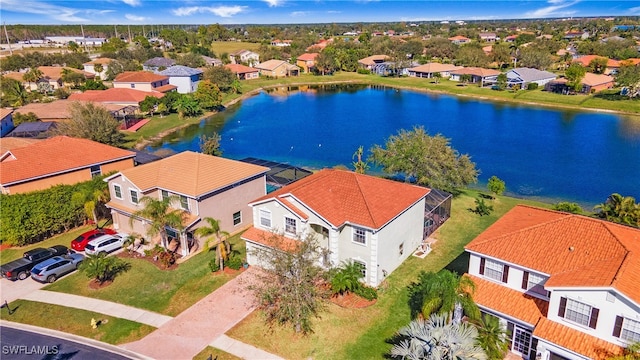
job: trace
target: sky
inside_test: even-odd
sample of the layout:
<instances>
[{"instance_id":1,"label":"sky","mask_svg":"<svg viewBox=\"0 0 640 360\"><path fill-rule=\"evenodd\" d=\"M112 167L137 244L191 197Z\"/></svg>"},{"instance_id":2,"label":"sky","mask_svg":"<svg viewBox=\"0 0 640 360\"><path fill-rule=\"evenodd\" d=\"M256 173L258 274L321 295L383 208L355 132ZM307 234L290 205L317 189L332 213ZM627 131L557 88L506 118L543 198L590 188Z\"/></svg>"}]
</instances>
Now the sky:
<instances>
[{"instance_id":1,"label":"sky","mask_svg":"<svg viewBox=\"0 0 640 360\"><path fill-rule=\"evenodd\" d=\"M454 20L474 20L616 16L640 16L640 1L622 0L516 0L504 1L482 0L289 0L201 1L197 0L0 0L0 20L7 24L213 24L286 24L301 23L408 22Z\"/></svg>"}]
</instances>

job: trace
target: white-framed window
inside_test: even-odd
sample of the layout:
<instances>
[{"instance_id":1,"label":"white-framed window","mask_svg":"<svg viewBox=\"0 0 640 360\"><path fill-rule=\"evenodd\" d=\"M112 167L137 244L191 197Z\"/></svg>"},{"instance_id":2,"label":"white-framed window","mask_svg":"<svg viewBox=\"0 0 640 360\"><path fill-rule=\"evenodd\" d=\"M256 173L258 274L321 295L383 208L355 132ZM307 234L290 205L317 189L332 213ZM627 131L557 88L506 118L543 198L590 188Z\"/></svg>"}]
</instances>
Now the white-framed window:
<instances>
[{"instance_id":1,"label":"white-framed window","mask_svg":"<svg viewBox=\"0 0 640 360\"><path fill-rule=\"evenodd\" d=\"M139 196L138 191L131 189L130 190L130 199L133 204L138 204L139 202Z\"/></svg>"},{"instance_id":2,"label":"white-framed window","mask_svg":"<svg viewBox=\"0 0 640 360\"><path fill-rule=\"evenodd\" d=\"M502 263L490 259L486 259L485 262L484 276L498 281L502 282L503 276L504 267Z\"/></svg>"},{"instance_id":3,"label":"white-framed window","mask_svg":"<svg viewBox=\"0 0 640 360\"><path fill-rule=\"evenodd\" d=\"M271 228L271 212L267 210L263 209L260 209L259 211L260 225L266 228Z\"/></svg>"},{"instance_id":4,"label":"white-framed window","mask_svg":"<svg viewBox=\"0 0 640 360\"><path fill-rule=\"evenodd\" d=\"M186 196L182 195L180 197L180 204L182 209L188 211L189 211L189 204L188 199Z\"/></svg>"},{"instance_id":5,"label":"white-framed window","mask_svg":"<svg viewBox=\"0 0 640 360\"><path fill-rule=\"evenodd\" d=\"M366 230L361 228L353 227L352 234L352 241L361 244L366 244Z\"/></svg>"},{"instance_id":6,"label":"white-framed window","mask_svg":"<svg viewBox=\"0 0 640 360\"><path fill-rule=\"evenodd\" d=\"M234 213L232 219L233 217L233 224L234 226L240 224L242 221L242 216L241 211L239 211Z\"/></svg>"},{"instance_id":7,"label":"white-framed window","mask_svg":"<svg viewBox=\"0 0 640 360\"><path fill-rule=\"evenodd\" d=\"M640 342L640 321L636 321L628 318L624 318L622 326L622 330L620 334L620 338L632 342Z\"/></svg>"},{"instance_id":8,"label":"white-framed window","mask_svg":"<svg viewBox=\"0 0 640 360\"><path fill-rule=\"evenodd\" d=\"M591 306L577 301L572 299L567 299L566 306L565 319L585 326L589 326L592 312L592 308Z\"/></svg>"},{"instance_id":9,"label":"white-framed window","mask_svg":"<svg viewBox=\"0 0 640 360\"><path fill-rule=\"evenodd\" d=\"M353 259L353 262L357 264L361 265L361 269L362 277L366 282L367 272L367 264L364 262L359 260Z\"/></svg>"},{"instance_id":10,"label":"white-framed window","mask_svg":"<svg viewBox=\"0 0 640 360\"><path fill-rule=\"evenodd\" d=\"M285 232L291 234L297 234L297 223L296 219L287 217L285 217Z\"/></svg>"},{"instance_id":11,"label":"white-framed window","mask_svg":"<svg viewBox=\"0 0 640 360\"><path fill-rule=\"evenodd\" d=\"M404 243L401 243L399 246L399 255L402 256L404 251Z\"/></svg>"},{"instance_id":12,"label":"white-framed window","mask_svg":"<svg viewBox=\"0 0 640 360\"><path fill-rule=\"evenodd\" d=\"M120 185L116 184L113 185L114 191L114 197L118 199L122 200L122 190Z\"/></svg>"},{"instance_id":13,"label":"white-framed window","mask_svg":"<svg viewBox=\"0 0 640 360\"><path fill-rule=\"evenodd\" d=\"M529 273L528 277L527 290L546 297L549 295L548 291L544 289L544 284L547 279L545 276L533 273Z\"/></svg>"},{"instance_id":14,"label":"white-framed window","mask_svg":"<svg viewBox=\"0 0 640 360\"><path fill-rule=\"evenodd\" d=\"M169 192L166 190L161 190L161 200L164 200L169 198Z\"/></svg>"}]
</instances>

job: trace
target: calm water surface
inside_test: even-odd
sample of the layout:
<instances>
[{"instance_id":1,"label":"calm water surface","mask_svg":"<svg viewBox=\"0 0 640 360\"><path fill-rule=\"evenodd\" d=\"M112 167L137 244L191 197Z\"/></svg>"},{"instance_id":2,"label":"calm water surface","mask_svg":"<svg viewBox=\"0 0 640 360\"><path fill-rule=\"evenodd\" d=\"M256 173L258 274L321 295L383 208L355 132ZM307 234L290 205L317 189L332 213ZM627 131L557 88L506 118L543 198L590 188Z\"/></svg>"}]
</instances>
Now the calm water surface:
<instances>
[{"instance_id":1,"label":"calm water surface","mask_svg":"<svg viewBox=\"0 0 640 360\"><path fill-rule=\"evenodd\" d=\"M480 185L494 174L504 180L511 195L536 198L575 201L588 206L604 201L609 194L615 192L640 198L640 119L607 114L544 109L392 89L358 86L334 86L321 88L304 88L300 91L281 91L263 92L200 124L171 135L149 149L167 148L177 152L187 150L199 151L199 135L217 132L221 133L224 156L236 159L255 157L313 168L332 167L340 164L350 166L353 152L361 145L368 149L375 144L383 144L385 139L399 130L421 125L431 134L439 133L451 139L451 145L461 153L468 153L481 171Z\"/></svg>"}]
</instances>

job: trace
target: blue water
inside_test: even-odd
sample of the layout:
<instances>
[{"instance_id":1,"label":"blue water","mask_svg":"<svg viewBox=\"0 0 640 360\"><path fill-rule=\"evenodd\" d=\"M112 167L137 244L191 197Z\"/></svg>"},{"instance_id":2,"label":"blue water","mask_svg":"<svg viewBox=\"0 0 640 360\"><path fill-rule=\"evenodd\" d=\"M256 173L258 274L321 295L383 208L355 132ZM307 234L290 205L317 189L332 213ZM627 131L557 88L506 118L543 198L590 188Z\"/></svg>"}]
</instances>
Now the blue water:
<instances>
[{"instance_id":1,"label":"blue water","mask_svg":"<svg viewBox=\"0 0 640 360\"><path fill-rule=\"evenodd\" d=\"M167 148L177 152L187 150L199 151L199 135L217 132L221 134L224 156L236 159L254 157L314 168L351 165L353 152L361 145L367 150L375 144L381 144L400 129L409 129L421 124L431 134L439 133L451 139L451 145L461 153L469 153L481 172L479 185L483 185L493 174L504 180L510 194L523 197L573 201L589 206L603 202L613 191L640 199L640 119L608 114L549 109L488 102L451 96L400 90L360 86L334 87L305 91L261 93L196 126L185 129L164 139L149 149Z\"/></svg>"}]
</instances>

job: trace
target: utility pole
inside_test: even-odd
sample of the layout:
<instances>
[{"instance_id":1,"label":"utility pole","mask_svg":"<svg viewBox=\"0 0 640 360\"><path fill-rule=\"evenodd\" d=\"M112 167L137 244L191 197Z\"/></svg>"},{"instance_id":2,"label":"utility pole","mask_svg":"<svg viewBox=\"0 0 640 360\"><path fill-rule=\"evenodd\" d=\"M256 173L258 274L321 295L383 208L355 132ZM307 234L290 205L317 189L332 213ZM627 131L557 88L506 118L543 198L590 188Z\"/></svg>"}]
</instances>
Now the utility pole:
<instances>
[{"instance_id":1,"label":"utility pole","mask_svg":"<svg viewBox=\"0 0 640 360\"><path fill-rule=\"evenodd\" d=\"M11 43L10 43L6 27L6 23L3 23L4 30L6 39L7 40L7 44L9 48L10 55L14 54L12 52Z\"/></svg>"},{"instance_id":2,"label":"utility pole","mask_svg":"<svg viewBox=\"0 0 640 360\"><path fill-rule=\"evenodd\" d=\"M114 24L115 36L117 38L119 38L117 29L117 25Z\"/></svg>"},{"instance_id":3,"label":"utility pole","mask_svg":"<svg viewBox=\"0 0 640 360\"><path fill-rule=\"evenodd\" d=\"M147 38L144 25L142 27L143 32L143 36L146 38Z\"/></svg>"},{"instance_id":4,"label":"utility pole","mask_svg":"<svg viewBox=\"0 0 640 360\"><path fill-rule=\"evenodd\" d=\"M131 44L132 40L131 32L130 27L130 25L127 25L128 31L129 40L129 44Z\"/></svg>"},{"instance_id":5,"label":"utility pole","mask_svg":"<svg viewBox=\"0 0 640 360\"><path fill-rule=\"evenodd\" d=\"M82 23L81 25L81 29L83 41L85 52L88 52L87 49L86 39Z\"/></svg>"}]
</instances>

